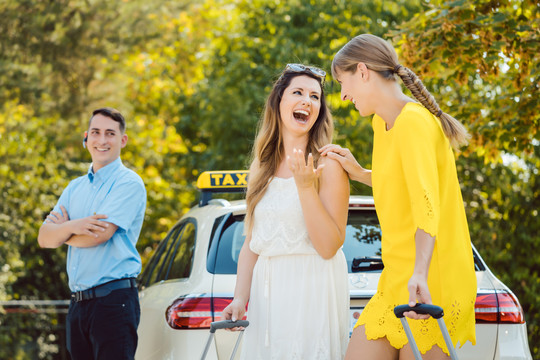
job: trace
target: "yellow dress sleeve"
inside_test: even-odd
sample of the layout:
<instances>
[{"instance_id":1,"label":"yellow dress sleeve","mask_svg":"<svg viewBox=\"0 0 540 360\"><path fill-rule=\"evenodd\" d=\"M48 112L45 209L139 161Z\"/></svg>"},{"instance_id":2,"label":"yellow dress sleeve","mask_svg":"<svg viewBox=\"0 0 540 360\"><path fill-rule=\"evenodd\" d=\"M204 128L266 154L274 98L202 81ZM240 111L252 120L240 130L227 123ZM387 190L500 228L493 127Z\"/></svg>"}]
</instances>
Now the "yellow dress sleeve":
<instances>
[{"instance_id":1,"label":"yellow dress sleeve","mask_svg":"<svg viewBox=\"0 0 540 360\"><path fill-rule=\"evenodd\" d=\"M419 228L436 238L439 225L440 214L439 179L437 161L436 141L440 136L440 129L435 119L415 111L411 111L401 118L395 125L398 150L401 156L405 181L411 204L413 218L417 229Z\"/></svg>"}]
</instances>

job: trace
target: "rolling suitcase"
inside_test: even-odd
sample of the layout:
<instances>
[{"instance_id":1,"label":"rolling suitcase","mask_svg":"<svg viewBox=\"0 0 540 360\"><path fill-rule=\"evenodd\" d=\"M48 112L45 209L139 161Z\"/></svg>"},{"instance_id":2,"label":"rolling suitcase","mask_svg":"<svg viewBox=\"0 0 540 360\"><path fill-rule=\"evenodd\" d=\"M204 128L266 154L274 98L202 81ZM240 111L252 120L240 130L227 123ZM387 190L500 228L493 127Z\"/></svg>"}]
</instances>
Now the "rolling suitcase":
<instances>
[{"instance_id":1,"label":"rolling suitcase","mask_svg":"<svg viewBox=\"0 0 540 360\"><path fill-rule=\"evenodd\" d=\"M225 320L223 321L211 322L210 333L207 342L202 354L201 359L202 360L206 359L206 356L210 347L212 341L215 335L216 330L221 329L228 329L236 327L242 327L246 328L249 324L249 321L245 320L239 320L234 322L230 320ZM243 329L239 335L234 348L231 355L230 359L233 360L235 356L238 347L243 334Z\"/></svg>"},{"instance_id":2,"label":"rolling suitcase","mask_svg":"<svg viewBox=\"0 0 540 360\"><path fill-rule=\"evenodd\" d=\"M417 304L412 307L408 305L400 305L395 307L394 310L395 315L400 319L407 336L410 345L416 360L421 360L422 358L411 331L406 318L403 314L408 311L413 311L419 314L427 314L436 319L438 323L452 360L457 360L458 358L456 352L449 334L443 319L444 313L442 308L434 305L421 304Z\"/></svg>"}]
</instances>

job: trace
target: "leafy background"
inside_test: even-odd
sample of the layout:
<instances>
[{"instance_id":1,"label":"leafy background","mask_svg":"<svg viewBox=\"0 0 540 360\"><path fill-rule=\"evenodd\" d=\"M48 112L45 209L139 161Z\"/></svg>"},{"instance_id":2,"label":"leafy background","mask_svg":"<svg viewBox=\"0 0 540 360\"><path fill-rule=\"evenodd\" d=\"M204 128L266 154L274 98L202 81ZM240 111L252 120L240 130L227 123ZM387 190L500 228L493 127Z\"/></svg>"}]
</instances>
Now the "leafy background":
<instances>
[{"instance_id":1,"label":"leafy background","mask_svg":"<svg viewBox=\"0 0 540 360\"><path fill-rule=\"evenodd\" d=\"M456 155L472 240L496 276L509 286L520 299L526 317L532 357L540 359L540 255L539 186L537 178L540 163L539 118L540 50L540 4L536 1L412 1L274 0L133 1L77 0L0 0L0 192L0 300L23 299L67 299L68 291L65 270L65 249L43 250L36 245L37 230L69 180L85 172L90 159L80 143L92 109L106 105L120 109L128 120L129 143L122 153L123 162L143 176L148 192L148 206L138 248L145 262L163 235L198 198L194 182L201 171L213 169L237 169L246 167L257 121L273 81L287 62L311 63L329 70L332 55L356 34L369 32L392 40L403 64L418 73L445 111L460 119L474 136L469 146ZM21 332L17 330L30 326L46 328L51 325L34 316L8 326L0 308L0 359L58 358L63 339ZM372 139L371 123L339 99L339 85L328 78L327 91L336 122L336 142L351 149L361 163L370 168ZM29 355L28 344L38 338L38 355ZM371 194L368 188L353 183L352 193Z\"/></svg>"}]
</instances>

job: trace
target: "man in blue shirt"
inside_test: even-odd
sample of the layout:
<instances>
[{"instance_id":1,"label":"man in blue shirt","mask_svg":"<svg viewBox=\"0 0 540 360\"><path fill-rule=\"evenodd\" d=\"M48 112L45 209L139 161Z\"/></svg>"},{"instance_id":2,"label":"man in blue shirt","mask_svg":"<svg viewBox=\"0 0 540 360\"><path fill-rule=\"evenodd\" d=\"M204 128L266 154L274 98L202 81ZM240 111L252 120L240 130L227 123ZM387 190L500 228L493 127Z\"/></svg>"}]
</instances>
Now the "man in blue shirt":
<instances>
[{"instance_id":1,"label":"man in blue shirt","mask_svg":"<svg viewBox=\"0 0 540 360\"><path fill-rule=\"evenodd\" d=\"M137 344L137 327L141 316L135 279L141 270L141 261L136 245L143 222L146 204L146 191L142 179L134 172L123 165L120 158L121 149L126 145L128 138L125 132L125 119L116 109L102 108L94 111L89 123L89 128L84 135L83 146L87 148L93 160L87 174L71 181L63 192L54 208L40 228L38 238L39 246L46 248L55 248L68 244L67 267L70 288L72 292L66 328L67 332L67 347L73 359L133 359Z\"/></svg>"}]
</instances>

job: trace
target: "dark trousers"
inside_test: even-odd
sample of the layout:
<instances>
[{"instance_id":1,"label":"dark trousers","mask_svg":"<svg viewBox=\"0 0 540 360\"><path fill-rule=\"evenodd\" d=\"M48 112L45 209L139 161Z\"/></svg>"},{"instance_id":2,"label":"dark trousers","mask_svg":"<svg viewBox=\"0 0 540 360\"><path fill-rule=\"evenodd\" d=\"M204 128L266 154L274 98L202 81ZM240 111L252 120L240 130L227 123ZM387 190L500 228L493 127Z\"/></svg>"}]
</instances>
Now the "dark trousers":
<instances>
[{"instance_id":1,"label":"dark trousers","mask_svg":"<svg viewBox=\"0 0 540 360\"><path fill-rule=\"evenodd\" d=\"M138 339L137 334L137 329L140 319L140 309L137 288L126 288L112 291L109 295L79 302L71 301L66 323L67 348L73 360L107 360L134 359Z\"/></svg>"}]
</instances>

